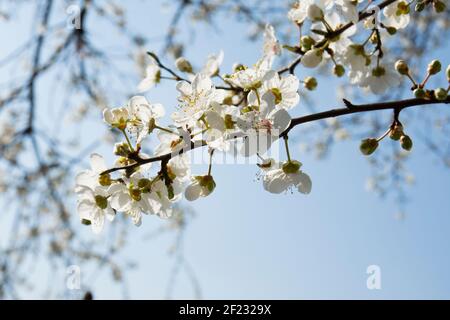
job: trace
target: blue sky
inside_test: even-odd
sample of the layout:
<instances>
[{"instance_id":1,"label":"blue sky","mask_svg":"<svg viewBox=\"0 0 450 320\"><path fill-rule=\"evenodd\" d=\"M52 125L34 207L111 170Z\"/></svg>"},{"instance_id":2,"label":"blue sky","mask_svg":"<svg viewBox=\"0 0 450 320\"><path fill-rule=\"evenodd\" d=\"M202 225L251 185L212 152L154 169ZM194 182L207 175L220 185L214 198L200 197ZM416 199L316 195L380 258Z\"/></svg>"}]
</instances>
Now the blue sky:
<instances>
[{"instance_id":1,"label":"blue sky","mask_svg":"<svg viewBox=\"0 0 450 320\"><path fill-rule=\"evenodd\" d=\"M264 191L260 182L255 181L256 167L248 165L216 165L213 170L217 187L211 196L190 204L196 214L186 231L184 254L199 280L202 298L217 299L318 299L371 299L450 298L450 237L448 231L450 223L449 171L431 157L425 146L416 143L407 166L416 176L416 184L408 188L410 200L404 209L406 213L405 219L399 220L394 217L399 208L391 198L382 198L365 190L365 182L370 173L370 167L366 159L359 153L357 141L338 142L327 160L319 161L308 154L302 153L299 146L294 144L291 148L294 156L302 161L304 170L313 178L313 192L307 196L299 194L273 195ZM125 253L126 257L138 263L138 267L127 275L129 297L148 299L163 298L174 260L166 253L173 237L164 236L151 240L144 240L147 234L162 224L157 217L145 217L140 228L130 227L133 235ZM246 26L225 19L220 34L201 26L185 54L199 66L207 55L223 49L225 53L224 70L228 70L235 61L251 64L259 58L261 44L249 42L242 37ZM131 30L148 30L149 38L158 37L170 18L171 6L166 10L149 10L150 6L140 1L130 1L127 5ZM91 286L98 298L121 298L121 292L112 285L109 274L102 274ZM173 84L166 84L150 92L147 96L152 102L160 102L167 106L175 104ZM325 90L335 82L320 82L318 91L312 95L318 106L335 106L337 101L333 90ZM181 273L173 293L174 298L193 298L193 288L185 273ZM366 270L369 265L378 265L381 270L381 290L368 290L366 286ZM114 32L106 33L106 26L98 26L96 33L89 35L95 43L119 47ZM91 136L108 129L101 122L101 115L98 111L98 119L82 128L80 138L88 144ZM104 154L112 162L110 147L101 146L97 151ZM8 37L8 46L15 47L17 40ZM22 27L14 30L19 34L30 30ZM194 166L195 172L202 172L205 166ZM0 34L3 39L7 28L1 27ZM0 54L11 51L2 46ZM54 280L64 283L63 275ZM98 242L108 241L99 235ZM300 104L298 113L305 113ZM368 103L374 97L367 96Z\"/></svg>"}]
</instances>

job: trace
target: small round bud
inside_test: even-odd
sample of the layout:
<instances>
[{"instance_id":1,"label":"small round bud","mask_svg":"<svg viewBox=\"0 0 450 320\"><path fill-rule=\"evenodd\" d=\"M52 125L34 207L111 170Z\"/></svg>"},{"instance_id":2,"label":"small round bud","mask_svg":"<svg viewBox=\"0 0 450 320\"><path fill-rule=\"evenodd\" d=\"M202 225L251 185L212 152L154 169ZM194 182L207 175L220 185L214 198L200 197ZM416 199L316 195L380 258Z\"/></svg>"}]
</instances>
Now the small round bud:
<instances>
[{"instance_id":1,"label":"small round bud","mask_svg":"<svg viewBox=\"0 0 450 320\"><path fill-rule=\"evenodd\" d=\"M396 124L393 129L390 131L389 136L392 140L398 141L404 135L403 130L403 126L400 124Z\"/></svg>"},{"instance_id":2,"label":"small round bud","mask_svg":"<svg viewBox=\"0 0 450 320\"><path fill-rule=\"evenodd\" d=\"M312 37L308 36L302 36L300 40L301 47L302 46L305 50L305 51L310 50L313 45L315 44L315 40Z\"/></svg>"},{"instance_id":3,"label":"small round bud","mask_svg":"<svg viewBox=\"0 0 450 320\"><path fill-rule=\"evenodd\" d=\"M413 92L416 98L421 99L423 99L425 97L426 93L424 89L422 88L418 88L413 91Z\"/></svg>"},{"instance_id":4,"label":"small round bud","mask_svg":"<svg viewBox=\"0 0 450 320\"><path fill-rule=\"evenodd\" d=\"M446 99L447 97L447 90L446 90L442 88L437 88L439 89L434 90L434 97L438 100L442 101Z\"/></svg>"},{"instance_id":5,"label":"small round bud","mask_svg":"<svg viewBox=\"0 0 450 320\"><path fill-rule=\"evenodd\" d=\"M430 62L428 66L427 72L432 75L439 73L441 70L441 64L439 60L434 60Z\"/></svg>"},{"instance_id":6,"label":"small round bud","mask_svg":"<svg viewBox=\"0 0 450 320\"><path fill-rule=\"evenodd\" d=\"M450 66L449 64L446 70L446 76L448 81L450 82Z\"/></svg>"},{"instance_id":7,"label":"small round bud","mask_svg":"<svg viewBox=\"0 0 450 320\"><path fill-rule=\"evenodd\" d=\"M324 16L324 14L322 10L317 5L313 4L309 6L307 12L308 18L312 21L319 21L323 20Z\"/></svg>"},{"instance_id":8,"label":"small round bud","mask_svg":"<svg viewBox=\"0 0 450 320\"><path fill-rule=\"evenodd\" d=\"M386 27L386 31L387 31L389 35L395 35L397 33L397 29L394 27Z\"/></svg>"},{"instance_id":9,"label":"small round bud","mask_svg":"<svg viewBox=\"0 0 450 320\"><path fill-rule=\"evenodd\" d=\"M407 75L409 72L409 68L407 63L403 60L398 60L395 64L395 68L398 73L402 75Z\"/></svg>"},{"instance_id":10,"label":"small round bud","mask_svg":"<svg viewBox=\"0 0 450 320\"><path fill-rule=\"evenodd\" d=\"M182 71L180 72L192 73L192 66L190 62L185 58L183 57L178 57L180 58L176 59L175 64L178 70Z\"/></svg>"},{"instance_id":11,"label":"small round bud","mask_svg":"<svg viewBox=\"0 0 450 320\"><path fill-rule=\"evenodd\" d=\"M333 71L334 75L336 75L338 77L342 77L345 73L345 69L343 65L339 64L334 66Z\"/></svg>"},{"instance_id":12,"label":"small round bud","mask_svg":"<svg viewBox=\"0 0 450 320\"><path fill-rule=\"evenodd\" d=\"M81 223L84 225L91 225L91 221L86 219L81 219Z\"/></svg>"},{"instance_id":13,"label":"small round bud","mask_svg":"<svg viewBox=\"0 0 450 320\"><path fill-rule=\"evenodd\" d=\"M433 6L435 10L437 13L441 13L445 11L446 7L446 4L444 2L440 1L434 1L433 4Z\"/></svg>"},{"instance_id":14,"label":"small round bud","mask_svg":"<svg viewBox=\"0 0 450 320\"><path fill-rule=\"evenodd\" d=\"M316 89L318 84L316 78L312 77L306 77L304 81L304 87L309 90L312 91Z\"/></svg>"},{"instance_id":15,"label":"small round bud","mask_svg":"<svg viewBox=\"0 0 450 320\"><path fill-rule=\"evenodd\" d=\"M403 135L400 139L401 146L404 150L409 151L412 149L413 145L413 143L411 139L408 135Z\"/></svg>"},{"instance_id":16,"label":"small round bud","mask_svg":"<svg viewBox=\"0 0 450 320\"><path fill-rule=\"evenodd\" d=\"M379 144L377 139L373 138L369 138L361 141L360 147L360 151L365 155L369 155L373 153L378 147Z\"/></svg>"}]
</instances>

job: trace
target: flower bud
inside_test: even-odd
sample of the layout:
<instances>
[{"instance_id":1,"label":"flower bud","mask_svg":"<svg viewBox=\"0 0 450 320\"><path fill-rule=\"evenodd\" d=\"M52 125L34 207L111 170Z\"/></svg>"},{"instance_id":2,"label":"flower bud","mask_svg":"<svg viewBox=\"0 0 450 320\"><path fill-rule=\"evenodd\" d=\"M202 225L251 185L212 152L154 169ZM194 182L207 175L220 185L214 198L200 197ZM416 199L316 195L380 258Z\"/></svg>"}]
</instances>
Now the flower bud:
<instances>
[{"instance_id":1,"label":"flower bud","mask_svg":"<svg viewBox=\"0 0 450 320\"><path fill-rule=\"evenodd\" d=\"M398 60L395 64L395 68L398 73L402 75L407 75L409 72L409 68L407 63L403 60Z\"/></svg>"},{"instance_id":2,"label":"flower bud","mask_svg":"<svg viewBox=\"0 0 450 320\"><path fill-rule=\"evenodd\" d=\"M441 64L439 60L433 60L433 61L429 63L427 71L430 75L433 75L439 73L441 70Z\"/></svg>"},{"instance_id":3,"label":"flower bud","mask_svg":"<svg viewBox=\"0 0 450 320\"><path fill-rule=\"evenodd\" d=\"M150 180L146 178L143 178L138 181L138 187L142 189L149 187L151 185L151 181Z\"/></svg>"},{"instance_id":4,"label":"flower bud","mask_svg":"<svg viewBox=\"0 0 450 320\"><path fill-rule=\"evenodd\" d=\"M394 27L387 27L385 28L389 35L395 35L397 33L397 29Z\"/></svg>"},{"instance_id":5,"label":"flower bud","mask_svg":"<svg viewBox=\"0 0 450 320\"><path fill-rule=\"evenodd\" d=\"M317 5L313 4L309 6L307 12L308 18L312 21L320 21L324 18L324 14L322 10Z\"/></svg>"},{"instance_id":6,"label":"flower bud","mask_svg":"<svg viewBox=\"0 0 450 320\"><path fill-rule=\"evenodd\" d=\"M91 225L91 221L86 219L81 219L81 223L84 225Z\"/></svg>"},{"instance_id":7,"label":"flower bud","mask_svg":"<svg viewBox=\"0 0 450 320\"><path fill-rule=\"evenodd\" d=\"M300 43L301 45L306 51L311 49L311 48L315 43L314 39L312 37L308 36L302 36L300 40Z\"/></svg>"},{"instance_id":8,"label":"flower bud","mask_svg":"<svg viewBox=\"0 0 450 320\"><path fill-rule=\"evenodd\" d=\"M422 88L418 88L413 91L413 92L416 98L421 99L423 99L425 97L426 93L424 89Z\"/></svg>"},{"instance_id":9,"label":"flower bud","mask_svg":"<svg viewBox=\"0 0 450 320\"><path fill-rule=\"evenodd\" d=\"M404 150L409 151L412 149L413 145L413 143L411 139L408 135L403 135L400 139L401 146Z\"/></svg>"},{"instance_id":10,"label":"flower bud","mask_svg":"<svg viewBox=\"0 0 450 320\"><path fill-rule=\"evenodd\" d=\"M369 138L361 141L360 147L360 151L365 155L369 155L373 153L377 148L379 144L377 139L373 138Z\"/></svg>"},{"instance_id":11,"label":"flower bud","mask_svg":"<svg viewBox=\"0 0 450 320\"><path fill-rule=\"evenodd\" d=\"M446 76L448 81L450 82L450 66L449 64L446 70Z\"/></svg>"},{"instance_id":12,"label":"flower bud","mask_svg":"<svg viewBox=\"0 0 450 320\"><path fill-rule=\"evenodd\" d=\"M312 77L306 77L304 81L304 87L309 90L312 91L316 89L318 84L316 78Z\"/></svg>"},{"instance_id":13,"label":"flower bud","mask_svg":"<svg viewBox=\"0 0 450 320\"><path fill-rule=\"evenodd\" d=\"M182 71L180 72L192 73L192 66L190 62L185 58L183 57L178 57L180 58L176 59L175 64L178 70Z\"/></svg>"},{"instance_id":14,"label":"flower bud","mask_svg":"<svg viewBox=\"0 0 450 320\"><path fill-rule=\"evenodd\" d=\"M404 135L403 130L403 126L400 124L396 124L392 130L390 131L389 136L392 140L398 141Z\"/></svg>"},{"instance_id":15,"label":"flower bud","mask_svg":"<svg viewBox=\"0 0 450 320\"><path fill-rule=\"evenodd\" d=\"M433 6L436 12L439 13L444 12L446 8L446 4L444 2L440 1L434 1L433 4Z\"/></svg>"},{"instance_id":16,"label":"flower bud","mask_svg":"<svg viewBox=\"0 0 450 320\"><path fill-rule=\"evenodd\" d=\"M338 77L342 77L345 73L345 69L343 65L339 64L334 66L333 71L334 75L336 75Z\"/></svg>"},{"instance_id":17,"label":"flower bud","mask_svg":"<svg viewBox=\"0 0 450 320\"><path fill-rule=\"evenodd\" d=\"M446 99L447 97L447 90L446 90L442 88L437 88L439 89L434 90L434 97L438 100L442 101Z\"/></svg>"},{"instance_id":18,"label":"flower bud","mask_svg":"<svg viewBox=\"0 0 450 320\"><path fill-rule=\"evenodd\" d=\"M323 50L317 49L313 49L308 51L303 55L301 62L305 67L310 68L314 68L318 66L322 60L323 56Z\"/></svg>"}]
</instances>

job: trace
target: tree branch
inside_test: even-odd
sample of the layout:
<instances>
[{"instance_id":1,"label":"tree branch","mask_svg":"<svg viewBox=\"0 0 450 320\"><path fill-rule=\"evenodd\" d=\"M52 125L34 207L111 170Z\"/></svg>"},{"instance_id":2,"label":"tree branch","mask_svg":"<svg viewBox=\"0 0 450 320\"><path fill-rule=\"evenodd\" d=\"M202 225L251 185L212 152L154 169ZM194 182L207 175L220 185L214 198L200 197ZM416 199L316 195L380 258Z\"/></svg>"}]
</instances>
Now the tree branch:
<instances>
[{"instance_id":1,"label":"tree branch","mask_svg":"<svg viewBox=\"0 0 450 320\"><path fill-rule=\"evenodd\" d=\"M441 101L433 99L428 100L424 99L410 99L386 102L367 104L355 105L346 100L343 102L348 106L344 108L337 108L292 119L290 125L279 137L284 137L295 127L301 124L345 115L391 109L397 112L407 108L437 104L450 104L450 96L445 100ZM196 143L192 142L190 148L185 148L177 152L162 155L146 159L138 159L138 162L127 166L112 168L101 173L103 174L107 174L122 170L134 169L144 164L161 161L167 161L176 156L191 150L208 145L204 140Z\"/></svg>"}]
</instances>

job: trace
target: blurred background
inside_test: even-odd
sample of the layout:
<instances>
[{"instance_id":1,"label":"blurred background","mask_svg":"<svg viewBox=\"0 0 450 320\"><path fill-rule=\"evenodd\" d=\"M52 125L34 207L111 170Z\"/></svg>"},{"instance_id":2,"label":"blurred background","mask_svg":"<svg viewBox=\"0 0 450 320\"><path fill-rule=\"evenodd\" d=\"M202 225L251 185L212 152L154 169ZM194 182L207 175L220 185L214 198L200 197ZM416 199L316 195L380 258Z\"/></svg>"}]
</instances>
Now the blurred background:
<instances>
[{"instance_id":1,"label":"blurred background","mask_svg":"<svg viewBox=\"0 0 450 320\"><path fill-rule=\"evenodd\" d=\"M447 105L412 108L402 112L402 122L414 141L414 149L408 154L401 152L396 143L389 141L370 159L359 153L359 139L381 134L390 123L391 112L383 111L308 124L293 130L291 151L314 181L312 193L306 197L298 193L273 195L264 191L255 165L219 164L213 168L217 187L212 195L192 203L182 203L176 216L168 221L146 215L140 228L121 217L108 224L100 236L79 222L73 189L75 173L88 167L89 153L98 151L113 165L112 145L117 138L102 121L102 108L123 105L136 92L147 63L146 51L153 51L171 68L177 56L184 55L197 67L201 67L209 55L223 50L225 55L220 73L228 73L235 62L252 65L261 55L262 33L266 23L273 23L282 44L296 43L299 31L285 17L293 1L184 0L78 1L53 0L19 1L1 0L0 5L0 220L0 298L82 299L89 292L96 299L179 299L450 299L450 170L449 114ZM393 59L402 58L408 61L414 73L422 75L429 60L440 59L444 67L449 64L449 9L438 16L432 9L413 16L413 22L392 41L385 44ZM350 86L347 78L337 79L326 65L317 71L298 68L295 73L300 79L316 76L320 84L315 92L300 88L301 100L291 115L298 116L342 106L343 96L356 104L411 97L407 82L379 97ZM163 104L169 112L177 105L175 82L162 82L146 94L149 101ZM369 291L367 267L379 266L382 288ZM287 53L278 62L281 67L294 58ZM446 82L442 74L432 79L438 85ZM192 171L200 174L206 168L196 164ZM81 17L79 29L73 27L74 17Z\"/></svg>"}]
</instances>

